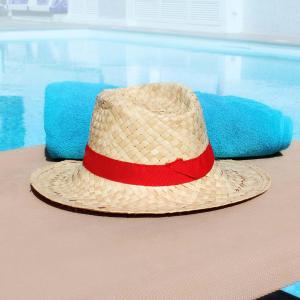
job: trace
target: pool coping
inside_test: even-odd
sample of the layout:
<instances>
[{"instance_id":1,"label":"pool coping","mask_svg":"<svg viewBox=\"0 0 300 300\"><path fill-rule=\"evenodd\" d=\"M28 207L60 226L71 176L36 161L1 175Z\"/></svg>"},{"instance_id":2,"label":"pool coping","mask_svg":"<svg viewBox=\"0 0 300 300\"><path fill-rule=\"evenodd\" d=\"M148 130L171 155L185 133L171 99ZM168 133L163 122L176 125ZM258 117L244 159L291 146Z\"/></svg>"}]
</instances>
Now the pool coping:
<instances>
[{"instance_id":1,"label":"pool coping","mask_svg":"<svg viewBox=\"0 0 300 300\"><path fill-rule=\"evenodd\" d=\"M15 17L13 18L0 18L0 22L4 20L6 23L2 24L0 31L9 31L28 30L32 31L39 30L50 30L84 29L105 30L129 31L139 33L145 33L164 34L185 37L201 38L217 40L221 40L237 42L245 42L267 44L294 47L300 47L300 38L289 36L275 36L244 33L211 33L199 31L194 31L192 32L184 30L161 29L149 28L139 26L121 25L90 24L84 23L72 23L47 19L42 21L39 19L37 20L19 17Z\"/></svg>"},{"instance_id":2,"label":"pool coping","mask_svg":"<svg viewBox=\"0 0 300 300\"><path fill-rule=\"evenodd\" d=\"M36 28L21 30L16 28L8 30L0 30L0 42L10 42L28 40L34 40L77 39L87 38L98 39L105 41L125 43L147 46L157 46L165 48L172 48L193 50L214 53L220 53L230 55L253 56L273 58L278 59L300 60L300 47L293 45L277 44L257 42L241 40L231 40L224 38L218 38L190 35L181 35L162 32L131 30L123 28L93 27L82 28L78 27L74 28L70 27L62 28L56 27L44 29ZM12 36L11 32L18 33Z\"/></svg>"}]
</instances>

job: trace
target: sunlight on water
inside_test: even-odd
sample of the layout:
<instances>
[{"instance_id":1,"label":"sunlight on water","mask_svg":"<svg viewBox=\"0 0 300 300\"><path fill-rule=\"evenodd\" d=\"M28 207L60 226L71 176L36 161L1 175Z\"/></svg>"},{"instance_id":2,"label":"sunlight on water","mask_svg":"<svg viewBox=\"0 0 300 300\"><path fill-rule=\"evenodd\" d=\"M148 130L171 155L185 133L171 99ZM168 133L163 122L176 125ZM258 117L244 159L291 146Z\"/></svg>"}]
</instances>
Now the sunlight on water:
<instances>
[{"instance_id":1,"label":"sunlight on water","mask_svg":"<svg viewBox=\"0 0 300 300\"><path fill-rule=\"evenodd\" d=\"M292 59L260 57L254 53L250 56L228 53L228 49L222 55L219 48L217 53L192 49L164 48L158 45L143 44L82 38L82 39L18 41L0 42L0 150L5 150L44 143L45 138L43 126L44 90L49 83L64 81L79 81L95 83L104 82L111 85L124 86L150 82L167 81L174 81L185 84L196 90L223 95L235 95L255 99L281 110L293 118L295 129L295 138L300 138L300 59Z\"/></svg>"}]
</instances>

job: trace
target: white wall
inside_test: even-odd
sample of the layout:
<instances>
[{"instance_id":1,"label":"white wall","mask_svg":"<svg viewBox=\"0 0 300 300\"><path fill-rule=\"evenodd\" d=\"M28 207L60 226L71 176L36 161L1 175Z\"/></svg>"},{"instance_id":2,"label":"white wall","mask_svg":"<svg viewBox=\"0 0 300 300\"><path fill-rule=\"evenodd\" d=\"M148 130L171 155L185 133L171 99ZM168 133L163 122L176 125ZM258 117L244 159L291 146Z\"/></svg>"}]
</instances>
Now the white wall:
<instances>
[{"instance_id":1,"label":"white wall","mask_svg":"<svg viewBox=\"0 0 300 300\"><path fill-rule=\"evenodd\" d=\"M243 22L244 32L249 33L265 35L276 36L291 37L300 36L300 0L244 0L244 18Z\"/></svg>"},{"instance_id":2,"label":"white wall","mask_svg":"<svg viewBox=\"0 0 300 300\"><path fill-rule=\"evenodd\" d=\"M112 0L88 0L84 1L80 0L69 0L69 13L66 21L84 23L113 24L130 26L143 27L154 29L166 29L190 31L196 31L217 32L224 31L225 21L225 0Z\"/></svg>"},{"instance_id":3,"label":"white wall","mask_svg":"<svg viewBox=\"0 0 300 300\"><path fill-rule=\"evenodd\" d=\"M268 35L271 37L279 36L286 37L296 37L300 36L300 0L112 0L69 0L69 13L66 20L71 22L126 26L140 27L144 28L195 32L218 33L238 33Z\"/></svg>"}]
</instances>

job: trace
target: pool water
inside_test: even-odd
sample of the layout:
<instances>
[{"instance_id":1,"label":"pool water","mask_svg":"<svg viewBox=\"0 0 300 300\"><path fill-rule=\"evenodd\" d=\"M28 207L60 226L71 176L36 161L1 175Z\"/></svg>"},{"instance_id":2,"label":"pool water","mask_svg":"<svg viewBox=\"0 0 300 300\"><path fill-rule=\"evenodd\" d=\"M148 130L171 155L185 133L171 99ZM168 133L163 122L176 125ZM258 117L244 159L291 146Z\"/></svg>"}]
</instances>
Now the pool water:
<instances>
[{"instance_id":1,"label":"pool water","mask_svg":"<svg viewBox=\"0 0 300 300\"><path fill-rule=\"evenodd\" d=\"M237 95L257 100L281 110L293 119L295 128L294 137L300 139L300 47L281 46L253 43L229 42L227 41L163 35L134 33L113 31L72 30L70 31L0 32L0 150L4 150L42 144L45 140L43 125L44 93L46 86L51 83L61 81L78 81L96 83L102 82L119 86L125 86L151 82L170 81L183 83L196 90L223 95Z\"/></svg>"}]
</instances>

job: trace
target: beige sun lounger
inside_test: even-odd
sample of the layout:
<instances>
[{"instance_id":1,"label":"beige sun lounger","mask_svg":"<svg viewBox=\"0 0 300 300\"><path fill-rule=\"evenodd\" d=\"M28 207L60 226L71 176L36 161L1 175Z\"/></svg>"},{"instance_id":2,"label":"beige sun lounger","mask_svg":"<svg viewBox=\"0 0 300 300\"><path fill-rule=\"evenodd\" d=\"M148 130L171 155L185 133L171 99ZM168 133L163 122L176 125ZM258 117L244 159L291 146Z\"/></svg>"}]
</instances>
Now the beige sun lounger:
<instances>
[{"instance_id":1,"label":"beige sun lounger","mask_svg":"<svg viewBox=\"0 0 300 300\"><path fill-rule=\"evenodd\" d=\"M31 172L45 163L43 147L38 147L0 153L0 198L1 202L0 215L0 299L52 299L89 299L179 299L213 299L232 300L253 299L273 291L300 279L300 143L296 141L288 151L282 152L284 156L257 160L253 162L269 171L272 176L272 187L266 194L245 203L219 210L189 215L158 218L128 218L88 215L70 212L53 207L39 200L30 192L29 177Z\"/></svg>"}]
</instances>

